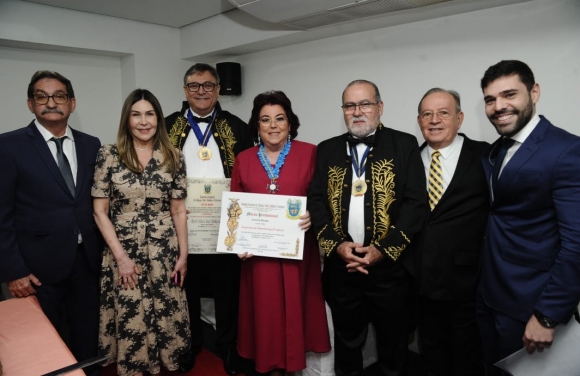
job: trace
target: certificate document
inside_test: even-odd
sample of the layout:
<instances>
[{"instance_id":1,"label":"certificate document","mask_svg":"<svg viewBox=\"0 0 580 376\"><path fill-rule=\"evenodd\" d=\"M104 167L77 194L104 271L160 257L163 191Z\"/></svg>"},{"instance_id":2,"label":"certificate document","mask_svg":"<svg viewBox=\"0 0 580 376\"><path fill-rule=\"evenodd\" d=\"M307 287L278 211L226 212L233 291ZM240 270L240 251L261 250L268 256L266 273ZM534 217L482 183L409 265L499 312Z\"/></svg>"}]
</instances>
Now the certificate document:
<instances>
[{"instance_id":1,"label":"certificate document","mask_svg":"<svg viewBox=\"0 0 580 376\"><path fill-rule=\"evenodd\" d=\"M221 208L222 192L230 190L230 179L226 178L187 178L188 186L187 191L186 206L189 211L187 223L188 229L188 242L189 254L216 254L216 248L218 237Z\"/></svg>"},{"instance_id":2,"label":"certificate document","mask_svg":"<svg viewBox=\"0 0 580 376\"><path fill-rule=\"evenodd\" d=\"M246 252L259 256L293 259L302 259L304 243L304 231L299 227L300 218L306 211L306 197L232 192L224 191L222 195L222 209L217 248L217 252L242 254Z\"/></svg>"},{"instance_id":3,"label":"certificate document","mask_svg":"<svg viewBox=\"0 0 580 376\"><path fill-rule=\"evenodd\" d=\"M553 344L542 351L529 354L526 349L522 349L494 364L515 376L543 376L547 375L568 376L576 376L580 374L580 359L577 354L580 348L580 315L576 318L574 317L566 324L561 324L556 327Z\"/></svg>"}]
</instances>

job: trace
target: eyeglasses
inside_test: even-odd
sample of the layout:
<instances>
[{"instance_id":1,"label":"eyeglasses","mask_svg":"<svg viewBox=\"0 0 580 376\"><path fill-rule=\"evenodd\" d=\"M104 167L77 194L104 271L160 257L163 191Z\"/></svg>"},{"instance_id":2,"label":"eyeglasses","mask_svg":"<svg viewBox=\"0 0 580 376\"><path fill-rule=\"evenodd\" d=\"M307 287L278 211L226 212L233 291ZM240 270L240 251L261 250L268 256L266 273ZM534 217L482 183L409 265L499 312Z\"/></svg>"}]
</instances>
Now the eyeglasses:
<instances>
[{"instance_id":1,"label":"eyeglasses","mask_svg":"<svg viewBox=\"0 0 580 376\"><path fill-rule=\"evenodd\" d=\"M197 92L199 91L202 86L204 90L206 92L213 92L217 84L210 82L206 82L202 83L192 82L193 83L189 83L185 84L185 87L187 87L189 92Z\"/></svg>"},{"instance_id":2,"label":"eyeglasses","mask_svg":"<svg viewBox=\"0 0 580 376\"><path fill-rule=\"evenodd\" d=\"M274 119L274 123L279 126L284 125L288 119L288 118L283 116L279 116ZM272 119L268 117L264 117L259 120L259 122L262 124L269 126L272 124Z\"/></svg>"},{"instance_id":3,"label":"eyeglasses","mask_svg":"<svg viewBox=\"0 0 580 376\"><path fill-rule=\"evenodd\" d=\"M441 110L436 112L426 111L420 114L420 117L422 121L426 121L431 120L434 115L437 115L437 118L444 120L448 119L453 115L447 110Z\"/></svg>"},{"instance_id":4,"label":"eyeglasses","mask_svg":"<svg viewBox=\"0 0 580 376\"><path fill-rule=\"evenodd\" d=\"M341 106L345 114L355 113L357 107L359 108L361 112L371 112L374 105L377 105L381 102L363 102L358 104L352 103L347 103Z\"/></svg>"},{"instance_id":5,"label":"eyeglasses","mask_svg":"<svg viewBox=\"0 0 580 376\"><path fill-rule=\"evenodd\" d=\"M50 95L51 96L44 94L33 94L32 98L35 104L38 104L43 105L48 103L51 97L55 103L58 104L63 104L68 102L69 96L68 94L62 93L56 93L58 94Z\"/></svg>"}]
</instances>

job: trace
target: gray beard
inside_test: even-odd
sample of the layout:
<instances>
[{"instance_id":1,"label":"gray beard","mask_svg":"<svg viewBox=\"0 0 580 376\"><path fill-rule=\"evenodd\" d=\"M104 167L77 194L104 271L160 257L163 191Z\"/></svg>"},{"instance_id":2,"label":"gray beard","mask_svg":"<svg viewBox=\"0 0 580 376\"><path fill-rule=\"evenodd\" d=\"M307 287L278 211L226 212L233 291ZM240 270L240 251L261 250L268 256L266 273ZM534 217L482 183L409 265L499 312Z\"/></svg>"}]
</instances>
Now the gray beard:
<instances>
[{"instance_id":1,"label":"gray beard","mask_svg":"<svg viewBox=\"0 0 580 376\"><path fill-rule=\"evenodd\" d=\"M363 118L365 121L365 125L361 127L355 127L352 123L355 119L354 117L352 120L351 118L351 123L347 125L348 132L352 135L359 138L363 138L367 136L377 129L378 125L378 124L375 126L371 125L369 119L365 118ZM356 118L357 121L361 118Z\"/></svg>"}]
</instances>

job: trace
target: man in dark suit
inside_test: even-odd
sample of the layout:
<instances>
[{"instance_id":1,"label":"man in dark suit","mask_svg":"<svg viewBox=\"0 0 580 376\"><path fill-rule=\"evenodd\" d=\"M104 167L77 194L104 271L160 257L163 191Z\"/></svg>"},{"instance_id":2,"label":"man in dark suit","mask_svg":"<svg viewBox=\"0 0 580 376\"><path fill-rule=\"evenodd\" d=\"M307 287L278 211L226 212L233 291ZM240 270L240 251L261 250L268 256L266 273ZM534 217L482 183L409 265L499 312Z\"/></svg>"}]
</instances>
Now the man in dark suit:
<instances>
[{"instance_id":1,"label":"man in dark suit","mask_svg":"<svg viewBox=\"0 0 580 376\"><path fill-rule=\"evenodd\" d=\"M7 282L10 293L17 298L36 294L44 313L60 332L63 312L69 328L69 347L79 362L97 355L99 305L99 292L98 281L102 240L94 223L91 190L96 154L101 144L98 139L68 127L68 119L77 104L71 82L57 72L39 71L34 74L28 87L28 107L37 118L26 127L0 135L0 282Z\"/></svg>"},{"instance_id":2,"label":"man in dark suit","mask_svg":"<svg viewBox=\"0 0 580 376\"><path fill-rule=\"evenodd\" d=\"M219 76L215 68L207 64L199 63L194 65L185 73L183 90L186 98L181 110L168 116L165 120L170 138L175 147L183 151L186 163L188 178L230 178L237 154L254 145L247 124L232 114L222 109L217 99L220 91ZM222 357L226 373L233 375L239 373L236 350L240 268L240 261L237 255L215 254L190 254L188 258L188 275L184 282L188 301L192 338L192 350L181 357L180 370L185 373L194 367L196 354L201 350L203 338L200 301L203 287L211 289L215 304L215 313L218 351Z\"/></svg>"},{"instance_id":3,"label":"man in dark suit","mask_svg":"<svg viewBox=\"0 0 580 376\"><path fill-rule=\"evenodd\" d=\"M308 204L314 230L321 248L325 253L323 284L325 298L331 309L334 328L335 374L341 376L361 374L363 365L361 351L367 336L368 325L371 321L375 329L379 371L381 375L403 375L407 350L407 322L409 314L406 303L411 293L411 276L398 260L422 226L426 212L425 181L416 138L411 135L385 127L380 121L383 107L378 88L371 81L357 80L350 83L343 92L343 111L348 133L327 140L318 145L316 166L308 197Z\"/></svg>"},{"instance_id":4,"label":"man in dark suit","mask_svg":"<svg viewBox=\"0 0 580 376\"><path fill-rule=\"evenodd\" d=\"M483 342L484 357L491 375L499 372L491 364L524 347L530 352L541 351L554 340L554 326L568 322L580 298L580 138L552 125L545 117L536 115L536 104L540 97L540 89L530 68L522 61L502 61L488 69L481 80L486 114L501 137L488 148L482 158L490 193L491 205L483 251L481 281L478 291L477 318Z\"/></svg>"},{"instance_id":5,"label":"man in dark suit","mask_svg":"<svg viewBox=\"0 0 580 376\"><path fill-rule=\"evenodd\" d=\"M471 140L463 134L458 134L464 118L460 103L460 95L455 91L433 88L425 94L419 103L417 121L426 142L420 147L427 184L425 191L428 195L431 210L420 236L410 245L418 265L419 291L417 314L420 346L429 376L480 376L484 374L481 346L475 315L476 286L481 250L489 207L488 192L480 156L489 144Z\"/></svg>"}]
</instances>

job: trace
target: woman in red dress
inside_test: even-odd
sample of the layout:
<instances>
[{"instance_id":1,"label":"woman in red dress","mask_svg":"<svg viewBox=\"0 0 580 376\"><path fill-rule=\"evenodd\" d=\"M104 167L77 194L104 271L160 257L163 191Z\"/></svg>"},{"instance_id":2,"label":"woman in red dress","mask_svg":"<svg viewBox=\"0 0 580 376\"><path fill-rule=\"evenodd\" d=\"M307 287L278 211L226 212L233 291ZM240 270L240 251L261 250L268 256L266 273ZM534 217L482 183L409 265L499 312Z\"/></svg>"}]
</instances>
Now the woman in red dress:
<instances>
[{"instance_id":1,"label":"woman in red dress","mask_svg":"<svg viewBox=\"0 0 580 376\"><path fill-rule=\"evenodd\" d=\"M324 300L322 295L320 255L315 237L310 229L310 216L307 211L301 218L300 226L305 232L303 260L280 259L255 256L247 253L238 256L243 260L241 271L238 340L238 351L241 356L253 360L257 371L277 375L298 371L306 368L305 353L309 351L326 352L330 350L330 345ZM282 91L272 91L258 95L254 100L254 106L249 124L259 145L243 152L237 156L232 175L231 190L240 192L306 196L315 166L315 145L294 140L300 123L297 116L293 113L290 101Z\"/></svg>"}]
</instances>

